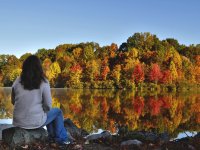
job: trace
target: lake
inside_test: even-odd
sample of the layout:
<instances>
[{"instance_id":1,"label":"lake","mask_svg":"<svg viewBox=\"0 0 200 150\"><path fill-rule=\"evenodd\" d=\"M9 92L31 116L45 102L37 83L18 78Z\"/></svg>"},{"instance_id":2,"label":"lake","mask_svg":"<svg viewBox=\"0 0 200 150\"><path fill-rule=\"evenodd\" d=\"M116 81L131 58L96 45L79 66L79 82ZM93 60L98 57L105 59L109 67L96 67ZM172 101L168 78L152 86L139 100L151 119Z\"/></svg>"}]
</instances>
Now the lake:
<instances>
[{"instance_id":1,"label":"lake","mask_svg":"<svg viewBox=\"0 0 200 150\"><path fill-rule=\"evenodd\" d=\"M118 126L126 126L130 130L139 130L163 132L166 131L169 133L172 138L176 138L182 134L192 134L200 131L200 94L196 91L185 93L141 93L135 93L134 91L122 90L80 90L58 89L51 89L53 100L53 107L58 107L62 109L65 118L69 118L78 126L85 129L90 132L95 132L99 129L112 131L111 132L116 134ZM11 97L11 88L0 88L0 119L6 119L12 118L12 113L13 107L10 101Z\"/></svg>"}]
</instances>

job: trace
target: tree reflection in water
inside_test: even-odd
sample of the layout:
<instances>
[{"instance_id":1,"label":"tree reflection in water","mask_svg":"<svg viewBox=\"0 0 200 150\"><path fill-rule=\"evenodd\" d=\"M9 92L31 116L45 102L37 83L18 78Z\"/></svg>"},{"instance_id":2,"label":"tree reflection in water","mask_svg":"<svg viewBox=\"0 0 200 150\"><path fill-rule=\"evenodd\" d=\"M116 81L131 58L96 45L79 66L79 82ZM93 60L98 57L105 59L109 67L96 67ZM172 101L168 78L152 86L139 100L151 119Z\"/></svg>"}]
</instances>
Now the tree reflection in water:
<instances>
[{"instance_id":1,"label":"tree reflection in water","mask_svg":"<svg viewBox=\"0 0 200 150\"><path fill-rule=\"evenodd\" d=\"M114 133L117 129L116 130L116 125L127 125L128 129L133 130L139 130L152 131L150 130L161 132L168 131L172 137L176 137L178 133L185 131L200 131L200 94L196 93L194 94L179 93L153 94L136 93L132 91L125 91L121 90L117 91L113 90L79 90L57 89L52 89L53 105L55 107L60 107L63 111L64 117L69 118L80 127L84 128L88 131L92 132L100 128L103 129L109 130ZM0 88L0 119L5 118L12 118L12 110L13 108L10 102L10 96L11 88Z\"/></svg>"}]
</instances>

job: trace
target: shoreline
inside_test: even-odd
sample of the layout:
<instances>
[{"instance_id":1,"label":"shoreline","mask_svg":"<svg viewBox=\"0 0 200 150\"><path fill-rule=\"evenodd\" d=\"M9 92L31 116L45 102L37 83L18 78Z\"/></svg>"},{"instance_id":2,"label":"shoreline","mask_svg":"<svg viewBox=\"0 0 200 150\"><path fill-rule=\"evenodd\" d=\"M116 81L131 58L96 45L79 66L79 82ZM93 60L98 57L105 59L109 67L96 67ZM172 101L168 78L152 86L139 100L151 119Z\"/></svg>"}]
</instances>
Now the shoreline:
<instances>
[{"instance_id":1,"label":"shoreline","mask_svg":"<svg viewBox=\"0 0 200 150\"><path fill-rule=\"evenodd\" d=\"M176 138L170 138L170 141L178 140L189 137L193 137L197 135L198 133L198 131L183 131L185 132L180 132L177 136ZM12 119L0 119L0 140L2 140L2 130L8 128L13 127L12 123ZM88 134L90 135L97 134L101 134L99 133L103 132L107 130L100 129L99 128L97 132L92 132ZM43 128L46 129L46 127Z\"/></svg>"}]
</instances>

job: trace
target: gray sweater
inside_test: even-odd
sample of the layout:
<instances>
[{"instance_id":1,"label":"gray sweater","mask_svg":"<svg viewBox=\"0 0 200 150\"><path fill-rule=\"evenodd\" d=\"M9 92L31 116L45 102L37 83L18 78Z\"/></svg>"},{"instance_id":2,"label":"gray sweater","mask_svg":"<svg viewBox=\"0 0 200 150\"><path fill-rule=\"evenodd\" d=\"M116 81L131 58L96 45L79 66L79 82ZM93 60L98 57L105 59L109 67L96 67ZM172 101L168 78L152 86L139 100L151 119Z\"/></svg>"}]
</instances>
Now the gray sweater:
<instances>
[{"instance_id":1,"label":"gray sweater","mask_svg":"<svg viewBox=\"0 0 200 150\"><path fill-rule=\"evenodd\" d=\"M25 90L20 82L20 78L18 77L13 84L12 89L12 103L14 104L13 117L13 125L19 127L27 129L32 129L40 127L44 124L47 118L47 111L51 110L52 104L52 100L51 95L49 82L42 82L39 89L29 90Z\"/></svg>"}]
</instances>

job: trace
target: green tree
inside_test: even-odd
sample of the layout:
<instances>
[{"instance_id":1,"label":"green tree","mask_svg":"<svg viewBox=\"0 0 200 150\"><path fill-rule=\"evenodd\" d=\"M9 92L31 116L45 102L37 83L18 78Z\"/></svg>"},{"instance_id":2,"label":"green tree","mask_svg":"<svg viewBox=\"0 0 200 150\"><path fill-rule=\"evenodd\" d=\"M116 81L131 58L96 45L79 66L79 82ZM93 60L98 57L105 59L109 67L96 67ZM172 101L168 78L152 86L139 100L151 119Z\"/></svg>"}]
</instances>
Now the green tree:
<instances>
[{"instance_id":1,"label":"green tree","mask_svg":"<svg viewBox=\"0 0 200 150\"><path fill-rule=\"evenodd\" d=\"M55 61L56 57L56 51L54 49L50 49L48 50L44 48L40 49L36 52L36 54L34 55L38 56L41 61L43 61L47 58L51 60L53 63Z\"/></svg>"},{"instance_id":2,"label":"green tree","mask_svg":"<svg viewBox=\"0 0 200 150\"><path fill-rule=\"evenodd\" d=\"M22 55L19 59L21 62L24 62L25 59L32 55L31 53L26 53Z\"/></svg>"},{"instance_id":3,"label":"green tree","mask_svg":"<svg viewBox=\"0 0 200 150\"><path fill-rule=\"evenodd\" d=\"M88 61L89 60L91 60L94 56L94 50L92 46L90 45L89 45L85 47L83 52L84 58L84 59Z\"/></svg>"}]
</instances>

